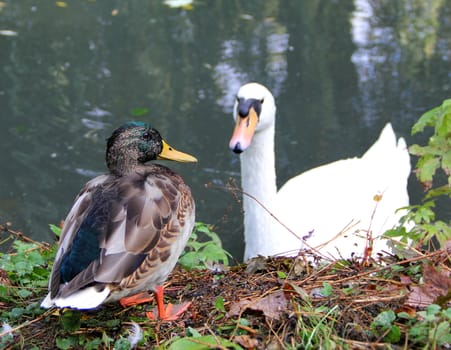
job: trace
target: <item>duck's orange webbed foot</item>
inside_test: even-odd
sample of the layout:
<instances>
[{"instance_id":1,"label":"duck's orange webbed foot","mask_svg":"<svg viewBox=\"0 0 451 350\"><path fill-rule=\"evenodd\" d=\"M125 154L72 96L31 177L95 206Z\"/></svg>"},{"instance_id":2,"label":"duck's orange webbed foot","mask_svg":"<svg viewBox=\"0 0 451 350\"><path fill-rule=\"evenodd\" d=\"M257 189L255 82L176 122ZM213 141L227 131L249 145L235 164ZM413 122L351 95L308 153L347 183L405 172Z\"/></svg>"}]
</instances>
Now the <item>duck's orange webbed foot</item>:
<instances>
[{"instance_id":1,"label":"duck's orange webbed foot","mask_svg":"<svg viewBox=\"0 0 451 350\"><path fill-rule=\"evenodd\" d=\"M123 308L127 307L140 304L149 302L154 300L154 297L147 292L142 292L128 297L120 298L119 302Z\"/></svg>"},{"instance_id":2,"label":"duck's orange webbed foot","mask_svg":"<svg viewBox=\"0 0 451 350\"><path fill-rule=\"evenodd\" d=\"M178 319L189 307L191 304L191 302L186 302L179 304L173 304L169 303L165 308L164 305L162 313L158 308L154 308L152 311L146 312L146 316L151 320L174 321Z\"/></svg>"},{"instance_id":3,"label":"duck's orange webbed foot","mask_svg":"<svg viewBox=\"0 0 451 350\"><path fill-rule=\"evenodd\" d=\"M165 308L163 299L163 295L164 291L162 286L158 286L154 291L155 297L157 304L157 308L151 311L146 313L146 315L149 319L154 320L160 319L166 321L173 321L178 319L188 308L191 304L191 302L187 302L179 304L174 305L169 303Z\"/></svg>"}]
</instances>

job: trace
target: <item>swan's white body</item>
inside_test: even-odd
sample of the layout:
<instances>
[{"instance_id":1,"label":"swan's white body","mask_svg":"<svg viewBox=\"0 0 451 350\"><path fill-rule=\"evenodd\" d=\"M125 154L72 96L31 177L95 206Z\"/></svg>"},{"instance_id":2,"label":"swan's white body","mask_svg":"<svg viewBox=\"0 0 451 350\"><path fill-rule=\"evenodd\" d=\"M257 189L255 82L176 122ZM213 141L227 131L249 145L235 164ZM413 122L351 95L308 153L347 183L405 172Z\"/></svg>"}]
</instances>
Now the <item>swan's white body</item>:
<instances>
[{"instance_id":1,"label":"swan's white body","mask_svg":"<svg viewBox=\"0 0 451 350\"><path fill-rule=\"evenodd\" d=\"M251 83L240 87L234 109L234 117L237 122L244 116L239 117L239 105L248 100L260 101L260 111L253 136L247 141L235 133L230 143L231 149L240 154L243 197L245 237L245 260L259 255L268 256L278 255L289 256L296 255L300 249L308 249L313 248L326 257L337 258L348 258L355 254L362 256L368 241L366 233L371 232L373 252L390 252L386 239L378 239L385 231L397 224L402 213L396 210L409 204L407 182L410 172L410 160L404 138L397 140L390 123L385 126L379 138L361 158L353 158L341 160L312 169L291 179L277 192L276 183L274 141L275 119L276 109L274 99L269 90L259 84ZM379 201L374 200L377 195L381 196ZM278 220L271 216L269 210Z\"/></svg>"}]
</instances>

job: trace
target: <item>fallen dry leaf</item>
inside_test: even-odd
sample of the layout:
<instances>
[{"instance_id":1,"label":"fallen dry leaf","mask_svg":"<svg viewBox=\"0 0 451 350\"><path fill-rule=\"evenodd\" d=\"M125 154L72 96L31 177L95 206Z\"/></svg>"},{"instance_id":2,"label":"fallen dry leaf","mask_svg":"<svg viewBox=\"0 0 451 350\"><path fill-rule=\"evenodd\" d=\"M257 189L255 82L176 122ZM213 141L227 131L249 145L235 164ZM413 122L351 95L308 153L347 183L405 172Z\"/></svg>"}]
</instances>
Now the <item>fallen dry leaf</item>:
<instances>
[{"instance_id":1,"label":"fallen dry leaf","mask_svg":"<svg viewBox=\"0 0 451 350\"><path fill-rule=\"evenodd\" d=\"M248 335L240 335L234 337L234 341L246 349L253 349L257 348L258 344L258 340Z\"/></svg>"},{"instance_id":2,"label":"fallen dry leaf","mask_svg":"<svg viewBox=\"0 0 451 350\"><path fill-rule=\"evenodd\" d=\"M288 301L284 295L283 291L277 291L262 298L251 299L253 300L248 299L239 301L232 304L228 313L228 316L236 316L246 309L250 309L256 311L261 311L266 317L274 319L280 319L283 313L288 311Z\"/></svg>"},{"instance_id":3,"label":"fallen dry leaf","mask_svg":"<svg viewBox=\"0 0 451 350\"><path fill-rule=\"evenodd\" d=\"M437 303L437 299L448 295L451 288L451 280L449 272L445 270L439 271L433 266L428 264L423 266L423 276L424 284L419 286L412 286L411 291L406 302L407 305L418 307L424 307L433 303ZM445 303L449 303L449 300L444 300Z\"/></svg>"}]
</instances>

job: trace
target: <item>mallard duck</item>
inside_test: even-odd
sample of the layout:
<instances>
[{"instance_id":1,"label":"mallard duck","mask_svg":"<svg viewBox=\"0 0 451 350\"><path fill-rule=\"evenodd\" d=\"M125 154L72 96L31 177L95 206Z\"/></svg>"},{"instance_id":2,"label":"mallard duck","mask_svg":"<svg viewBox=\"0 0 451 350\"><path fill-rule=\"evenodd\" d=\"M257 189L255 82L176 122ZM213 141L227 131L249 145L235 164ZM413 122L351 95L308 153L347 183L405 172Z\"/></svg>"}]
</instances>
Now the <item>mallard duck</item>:
<instances>
[{"instance_id":1,"label":"mallard duck","mask_svg":"<svg viewBox=\"0 0 451 350\"><path fill-rule=\"evenodd\" d=\"M239 89L234 107L233 117L235 121L235 128L229 144L230 149L240 155L242 189L243 193L245 248L244 260L260 255L268 256L275 255L293 256L301 249L313 249L325 256L332 258L348 258L356 255L363 256L371 245L373 253L385 251L387 247L387 240L376 239L388 229L397 224L402 213L395 210L409 204L407 182L410 172L410 159L404 138L397 139L390 124L386 125L379 138L361 158L344 159L312 169L292 178L278 191L276 185L274 142L276 107L273 95L267 88L257 83L248 83ZM267 212L273 213L277 221Z\"/></svg>"},{"instance_id":2,"label":"mallard duck","mask_svg":"<svg viewBox=\"0 0 451 350\"><path fill-rule=\"evenodd\" d=\"M163 305L163 291L162 284L174 267L187 242L195 221L195 205L190 189L179 175L161 164L144 164L155 159L164 159L182 162L197 162L195 157L175 150L164 141L157 130L142 122L129 122L116 129L107 141L106 162L110 173L99 176L88 182L78 195L65 220L49 282L49 293L40 305L45 308L55 306L60 308L93 309L101 304L114 301L149 290L154 291L158 307L159 319L172 319L185 310Z\"/></svg>"}]
</instances>

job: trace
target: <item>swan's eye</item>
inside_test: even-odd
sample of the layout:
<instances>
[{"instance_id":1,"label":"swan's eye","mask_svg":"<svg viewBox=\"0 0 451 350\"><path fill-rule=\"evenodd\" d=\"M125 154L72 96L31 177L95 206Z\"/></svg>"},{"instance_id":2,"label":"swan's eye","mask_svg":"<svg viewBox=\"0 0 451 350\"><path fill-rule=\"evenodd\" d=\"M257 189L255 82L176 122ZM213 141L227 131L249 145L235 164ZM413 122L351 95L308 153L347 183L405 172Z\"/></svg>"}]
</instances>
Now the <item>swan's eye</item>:
<instances>
[{"instance_id":1,"label":"swan's eye","mask_svg":"<svg viewBox=\"0 0 451 350\"><path fill-rule=\"evenodd\" d=\"M263 104L264 100L264 99L263 97L260 101L260 104Z\"/></svg>"}]
</instances>

